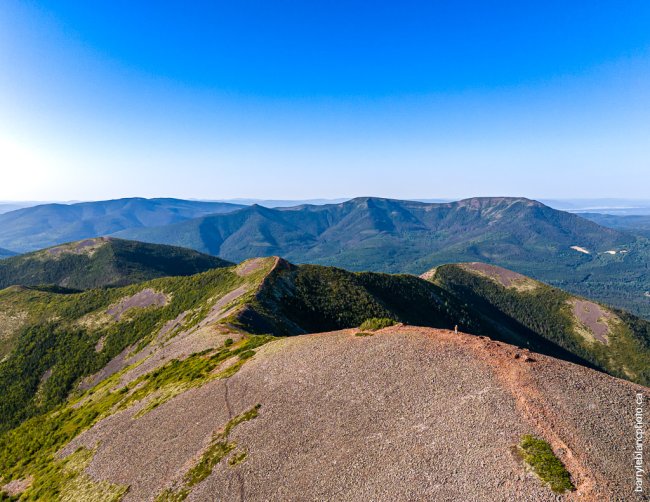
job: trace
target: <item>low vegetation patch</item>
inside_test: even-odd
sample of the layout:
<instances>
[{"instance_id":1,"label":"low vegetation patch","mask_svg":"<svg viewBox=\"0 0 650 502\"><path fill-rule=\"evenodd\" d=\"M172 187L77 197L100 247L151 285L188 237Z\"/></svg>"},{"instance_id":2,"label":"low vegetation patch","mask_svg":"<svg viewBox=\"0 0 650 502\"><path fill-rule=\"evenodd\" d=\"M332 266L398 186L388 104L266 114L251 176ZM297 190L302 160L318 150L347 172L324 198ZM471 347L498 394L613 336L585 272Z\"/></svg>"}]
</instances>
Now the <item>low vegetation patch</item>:
<instances>
[{"instance_id":1,"label":"low vegetation patch","mask_svg":"<svg viewBox=\"0 0 650 502\"><path fill-rule=\"evenodd\" d=\"M367 337L372 336L375 334L371 332L358 332L354 335L360 337Z\"/></svg>"},{"instance_id":2,"label":"low vegetation patch","mask_svg":"<svg viewBox=\"0 0 650 502\"><path fill-rule=\"evenodd\" d=\"M245 460L247 456L247 452L246 451L242 451L240 452L234 453L229 460L228 463L231 466L235 466L245 461Z\"/></svg>"},{"instance_id":3,"label":"low vegetation patch","mask_svg":"<svg viewBox=\"0 0 650 502\"><path fill-rule=\"evenodd\" d=\"M124 494L128 491L128 487L123 485L114 484L107 481L95 481L84 471L92 459L94 451L84 448L80 448L62 461L63 466L62 471L65 476L65 482L63 483L61 492L59 495L61 502L90 501L104 501L109 502L121 500Z\"/></svg>"},{"instance_id":4,"label":"low vegetation patch","mask_svg":"<svg viewBox=\"0 0 650 502\"><path fill-rule=\"evenodd\" d=\"M250 335L236 345L225 347L212 354L203 352L194 354L183 360L174 359L162 367L135 380L129 387L136 389L120 403L120 409L124 409L141 400L155 393L155 397L136 416L140 416L164 403L170 399L191 388L196 387L216 378L227 378L235 374L242 366L244 362L255 355L254 349L274 339L274 337L266 335ZM222 363L235 356L239 357L237 361L222 371L215 373L215 369Z\"/></svg>"},{"instance_id":5,"label":"low vegetation patch","mask_svg":"<svg viewBox=\"0 0 650 502\"><path fill-rule=\"evenodd\" d=\"M570 474L562 463L555 455L549 444L545 441L530 435L524 435L519 446L519 450L525 463L536 473L539 478L546 482L555 493L562 493L576 489L571 480Z\"/></svg>"},{"instance_id":6,"label":"low vegetation patch","mask_svg":"<svg viewBox=\"0 0 650 502\"><path fill-rule=\"evenodd\" d=\"M362 331L376 331L380 329L395 325L398 322L389 318L369 318L362 323L358 328Z\"/></svg>"},{"instance_id":7,"label":"low vegetation patch","mask_svg":"<svg viewBox=\"0 0 650 502\"><path fill-rule=\"evenodd\" d=\"M4 391L0 406L0 434L35 416L48 412L64 402L79 380L98 371L128 346L136 346L138 351L151 342L166 323L189 311L194 314L183 323L183 329L189 329L207 315L212 307L208 299L221 297L241 285L247 278L241 278L228 269L220 268L190 277L167 277L136 285L113 289L97 289L75 294L46 293L30 289L18 290L0 295L0 310L7 308L27 312L24 323L11 338L11 352L0 366L0 386ZM125 298L133 298L147 290L160 292L170 299L165 305L129 310L129 315L107 324L83 324L79 320L107 311L108 306L118 304ZM51 377L41 386L40 377L51 369ZM101 350L96 350L101 339Z\"/></svg>"},{"instance_id":8,"label":"low vegetation patch","mask_svg":"<svg viewBox=\"0 0 650 502\"><path fill-rule=\"evenodd\" d=\"M237 447L236 443L228 440L231 432L235 427L243 422L251 420L257 417L261 404L258 404L249 410L233 418L226 424L222 430L214 434L208 448L204 451L199 460L193 467L188 470L183 479L183 485L175 489L168 489L163 492L156 498L156 502L182 501L189 495L191 488L207 478L212 472L215 466L221 462L232 451ZM247 455L246 451L242 451L234 454L228 462L230 466L234 466L244 461Z\"/></svg>"}]
</instances>

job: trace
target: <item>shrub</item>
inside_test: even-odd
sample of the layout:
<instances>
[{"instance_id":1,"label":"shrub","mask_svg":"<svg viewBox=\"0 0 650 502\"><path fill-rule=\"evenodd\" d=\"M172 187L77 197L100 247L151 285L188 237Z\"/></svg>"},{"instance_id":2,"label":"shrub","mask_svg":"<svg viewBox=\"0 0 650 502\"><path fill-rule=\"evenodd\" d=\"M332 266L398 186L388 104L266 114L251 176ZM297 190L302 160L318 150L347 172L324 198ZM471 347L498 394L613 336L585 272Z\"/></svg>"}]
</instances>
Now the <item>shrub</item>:
<instances>
[{"instance_id":1,"label":"shrub","mask_svg":"<svg viewBox=\"0 0 650 502\"><path fill-rule=\"evenodd\" d=\"M253 357L255 354L256 353L252 350L246 350L240 353L239 354L239 358L240 360L244 360Z\"/></svg>"},{"instance_id":2,"label":"shrub","mask_svg":"<svg viewBox=\"0 0 650 502\"><path fill-rule=\"evenodd\" d=\"M542 480L549 484L552 490L557 493L574 490L575 488L571 480L570 475L562 463L555 455L552 449L548 443L531 435L523 435L520 445L520 449L524 460Z\"/></svg>"},{"instance_id":3,"label":"shrub","mask_svg":"<svg viewBox=\"0 0 650 502\"><path fill-rule=\"evenodd\" d=\"M395 320L388 318L369 318L362 323L359 327L360 330L365 331L375 331L387 327L395 325L397 323Z\"/></svg>"}]
</instances>

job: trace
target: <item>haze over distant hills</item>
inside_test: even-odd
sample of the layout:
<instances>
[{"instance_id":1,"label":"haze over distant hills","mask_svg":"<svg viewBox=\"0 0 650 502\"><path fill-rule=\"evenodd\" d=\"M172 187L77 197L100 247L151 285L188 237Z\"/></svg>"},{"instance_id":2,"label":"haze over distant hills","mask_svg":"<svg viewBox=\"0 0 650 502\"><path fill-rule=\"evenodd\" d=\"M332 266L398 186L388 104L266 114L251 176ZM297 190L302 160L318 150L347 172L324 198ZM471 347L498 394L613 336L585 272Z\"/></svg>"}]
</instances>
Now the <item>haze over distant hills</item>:
<instances>
[{"instance_id":1,"label":"haze over distant hills","mask_svg":"<svg viewBox=\"0 0 650 502\"><path fill-rule=\"evenodd\" d=\"M24 208L43 204L47 204L47 202L25 201L18 201L14 202L4 201L0 201L0 214Z\"/></svg>"},{"instance_id":2,"label":"haze over distant hills","mask_svg":"<svg viewBox=\"0 0 650 502\"><path fill-rule=\"evenodd\" d=\"M25 252L40 249L67 242L106 235L128 228L165 225L210 214L232 211L245 206L216 202L206 202L175 199L157 199L129 198L114 200L68 204L48 204L20 209L0 215L0 246L18 252Z\"/></svg>"},{"instance_id":3,"label":"haze over distant hills","mask_svg":"<svg viewBox=\"0 0 650 502\"><path fill-rule=\"evenodd\" d=\"M6 258L12 256L14 256L16 253L12 251L2 248L0 248L0 259Z\"/></svg>"},{"instance_id":4,"label":"haze over distant hills","mask_svg":"<svg viewBox=\"0 0 650 502\"><path fill-rule=\"evenodd\" d=\"M650 215L650 199L598 198L593 199L540 199L540 201L556 209L564 210L572 212L582 213L587 212L618 215Z\"/></svg>"}]
</instances>

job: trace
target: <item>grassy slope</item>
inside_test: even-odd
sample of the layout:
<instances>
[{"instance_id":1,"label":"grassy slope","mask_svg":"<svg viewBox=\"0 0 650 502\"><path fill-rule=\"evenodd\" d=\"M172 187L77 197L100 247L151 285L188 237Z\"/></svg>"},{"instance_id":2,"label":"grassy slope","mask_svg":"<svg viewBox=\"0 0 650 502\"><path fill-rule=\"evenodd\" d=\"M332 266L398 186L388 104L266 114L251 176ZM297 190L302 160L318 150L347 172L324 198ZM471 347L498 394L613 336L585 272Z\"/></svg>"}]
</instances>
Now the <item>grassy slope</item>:
<instances>
[{"instance_id":1,"label":"grassy slope","mask_svg":"<svg viewBox=\"0 0 650 502\"><path fill-rule=\"evenodd\" d=\"M46 284L53 284L73 289L82 290L107 286L120 286L164 276L181 275L192 275L209 269L229 265L226 261L191 250L169 246L156 245L116 239L93 239L76 243L72 243L6 259L0 262L0 289L12 285L36 286Z\"/></svg>"},{"instance_id":2,"label":"grassy slope","mask_svg":"<svg viewBox=\"0 0 650 502\"><path fill-rule=\"evenodd\" d=\"M154 340L165 323L186 312L180 329L189 329L205 317L219 298L245 284L257 288L275 261L265 260L259 269L242 276L235 267L219 268L188 277L165 277L126 287L65 294L14 286L0 292L0 311L19 319L4 332L4 358L0 364L0 386L3 390L3 399L0 403L0 473L7 480L34 476L34 484L26 494L28 500L51 499L65 493L71 495L79 488L70 481L80 479L81 470L68 474L68 461L57 461L54 454L75 436L102 418L157 393L158 397L149 404L154 406L175 395L214 378L226 378L233 374L254 354L253 349L268 341L269 337L245 336L233 345L232 340L205 353L194 354L181 361L172 360L168 364L137 379L131 388L113 389L118 381L119 373L80 394L75 385L85 376L95 373L126 348L138 351ZM108 307L147 289L166 294L168 300L165 305L129 309L118 321L106 314ZM105 488L102 497L121 492L119 488L95 486L87 479L87 488L100 491ZM219 373L212 371L221 363L231 358L240 359ZM249 295L237 301L245 301Z\"/></svg>"},{"instance_id":3,"label":"grassy slope","mask_svg":"<svg viewBox=\"0 0 650 502\"><path fill-rule=\"evenodd\" d=\"M436 268L433 282L453 295L471 304L478 314L490 319L501 331L533 332L577 355L597 367L616 376L629 379L645 385L650 385L650 323L621 310L602 307L615 319L609 323L608 344L603 343L588 336L582 336L580 324L576 319L570 304L576 297L562 290L534 281L534 287L520 289L505 286L491 278L460 265L447 265Z\"/></svg>"},{"instance_id":4,"label":"grassy slope","mask_svg":"<svg viewBox=\"0 0 650 502\"><path fill-rule=\"evenodd\" d=\"M17 319L2 334L3 361L0 365L0 387L6 390L0 405L0 430L4 430L31 416L38 415L61 403L81 378L97 371L125 348L131 346L142 347L152 340L165 323L187 311L182 327L186 329L203 319L217 299L245 283L257 284L268 271L268 267L245 277L238 275L233 267L214 269L194 276L161 278L121 288L91 290L87 292L66 294L14 287L0 291L0 311L5 317ZM165 294L168 300L165 305L130 309L118 321L105 313L109 306L148 288ZM102 350L96 350L98 341L102 340ZM40 382L44 374L50 374L45 382Z\"/></svg>"}]
</instances>

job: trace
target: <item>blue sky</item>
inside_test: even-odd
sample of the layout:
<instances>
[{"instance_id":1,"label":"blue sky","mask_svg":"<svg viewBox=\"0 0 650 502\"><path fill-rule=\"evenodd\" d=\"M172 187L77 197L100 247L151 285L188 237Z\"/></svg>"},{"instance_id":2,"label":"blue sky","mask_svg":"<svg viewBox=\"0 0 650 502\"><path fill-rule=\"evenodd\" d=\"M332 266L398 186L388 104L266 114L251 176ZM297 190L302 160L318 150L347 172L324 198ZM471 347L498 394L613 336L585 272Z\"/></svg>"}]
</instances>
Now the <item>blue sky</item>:
<instances>
[{"instance_id":1,"label":"blue sky","mask_svg":"<svg viewBox=\"0 0 650 502\"><path fill-rule=\"evenodd\" d=\"M134 196L301 198L373 195L401 198L450 198L480 195L521 195L540 198L613 197L650 198L650 2L477 2L140 2L2 1L0 11L0 199L59 200Z\"/></svg>"}]
</instances>

